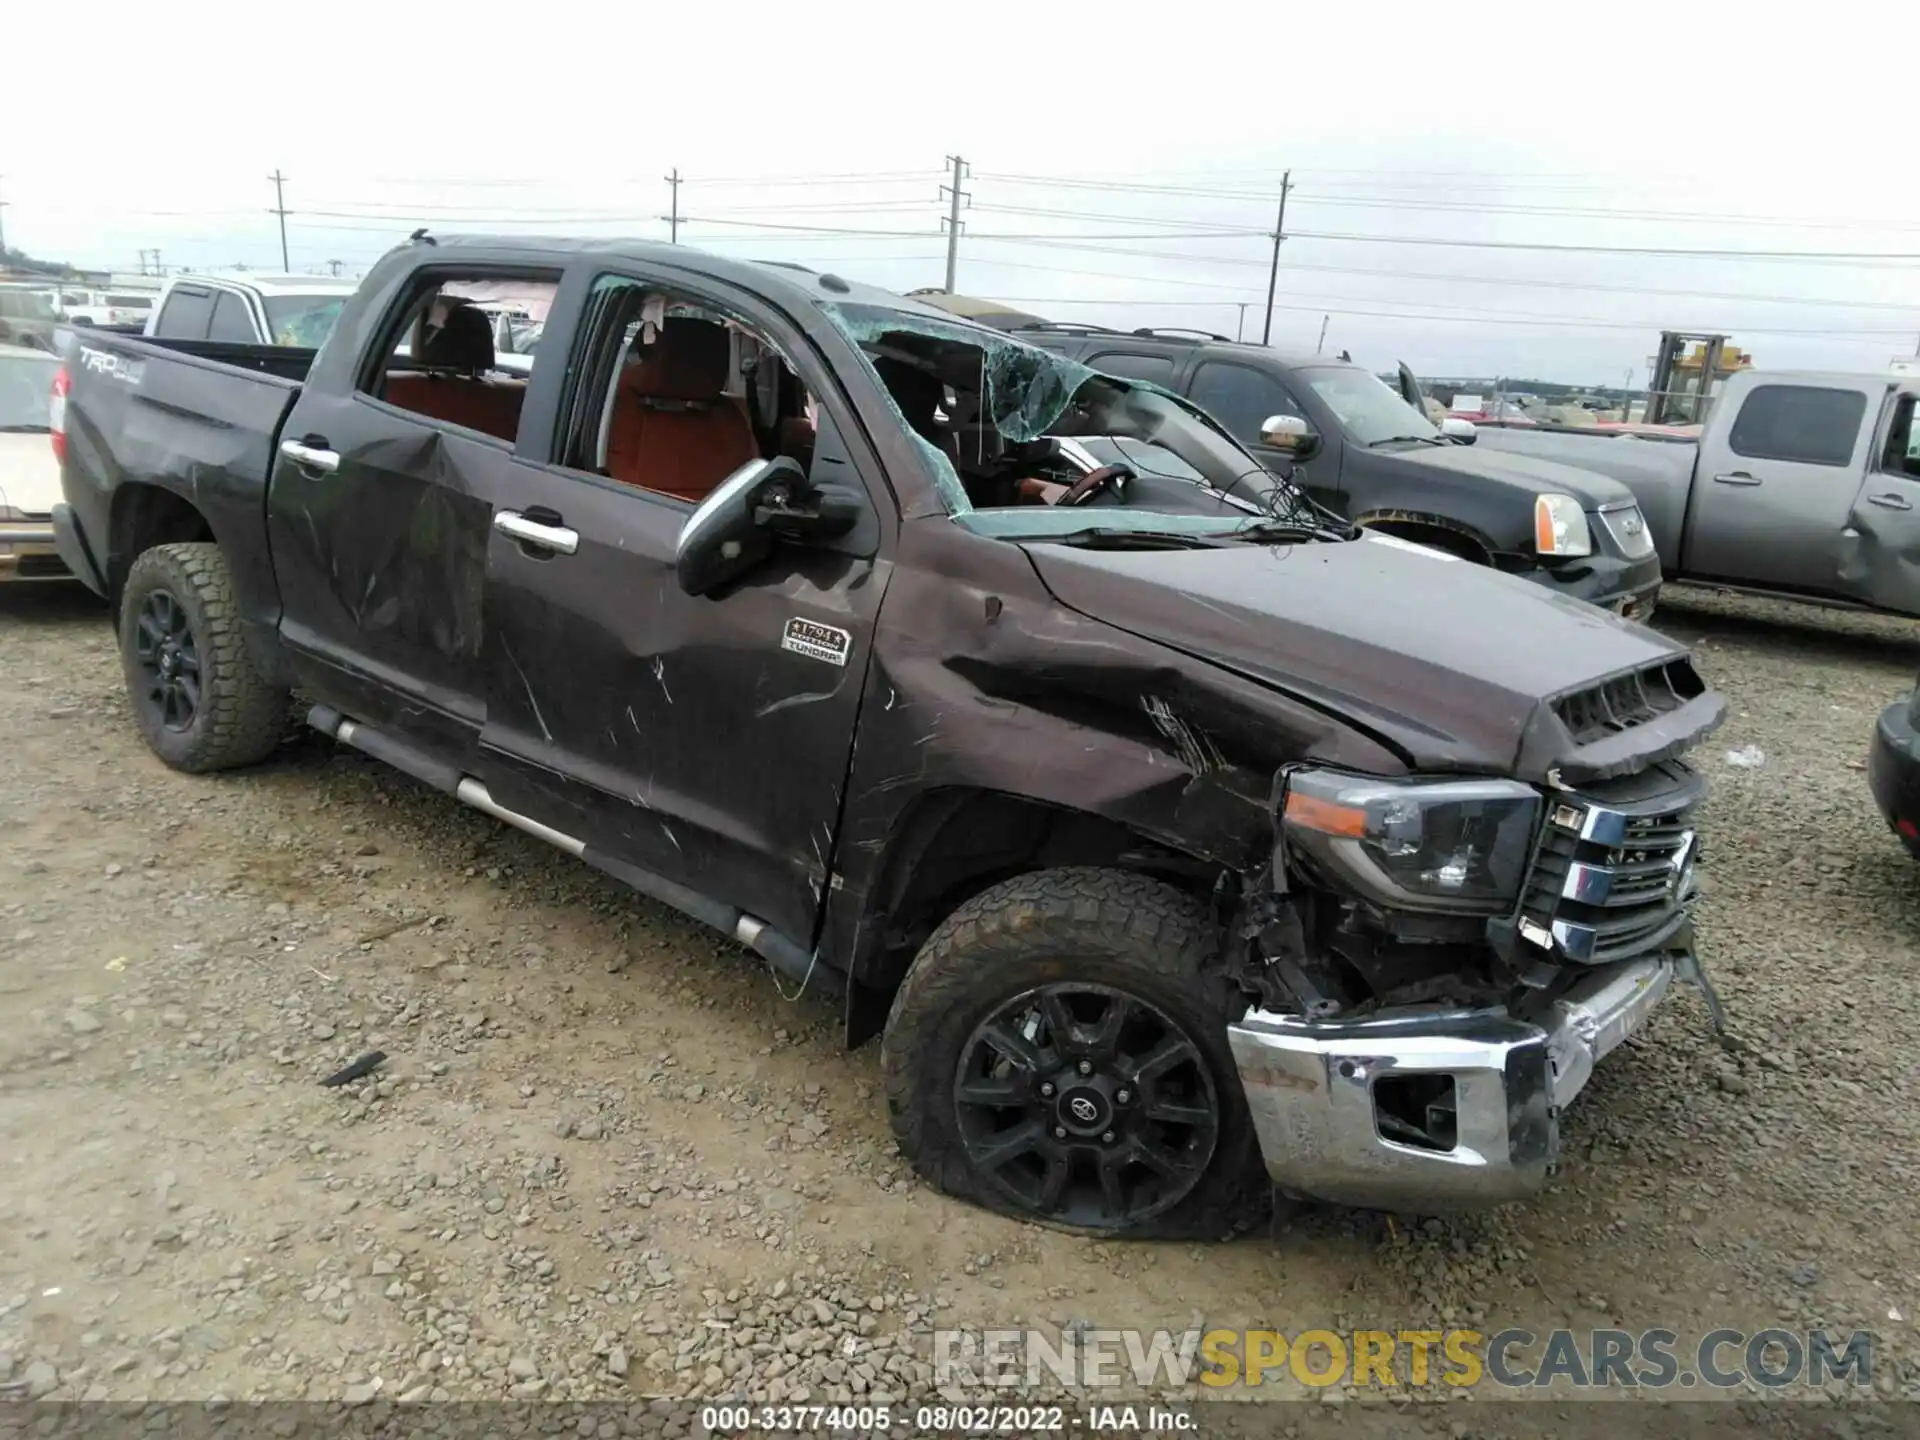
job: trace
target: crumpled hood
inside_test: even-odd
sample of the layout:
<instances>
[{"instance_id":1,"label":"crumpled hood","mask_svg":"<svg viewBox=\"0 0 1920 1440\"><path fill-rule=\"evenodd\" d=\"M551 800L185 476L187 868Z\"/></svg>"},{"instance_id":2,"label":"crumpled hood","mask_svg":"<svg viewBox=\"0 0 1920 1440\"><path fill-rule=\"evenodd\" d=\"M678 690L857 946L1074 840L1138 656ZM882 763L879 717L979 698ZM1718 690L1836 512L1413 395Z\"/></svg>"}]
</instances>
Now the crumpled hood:
<instances>
[{"instance_id":1,"label":"crumpled hood","mask_svg":"<svg viewBox=\"0 0 1920 1440\"><path fill-rule=\"evenodd\" d=\"M1616 675L1682 658L1687 650L1657 633L1524 580L1397 540L1371 536L1354 542L1232 546L1200 550L1118 551L1028 542L1027 551L1054 598L1080 613L1243 674L1358 724L1406 753L1415 769L1464 770L1542 779L1520 771L1522 740L1548 700Z\"/></svg>"},{"instance_id":2,"label":"crumpled hood","mask_svg":"<svg viewBox=\"0 0 1920 1440\"><path fill-rule=\"evenodd\" d=\"M1394 458L1420 468L1440 469L1509 487L1530 497L1545 493L1564 493L1576 497L1587 512L1633 499L1632 493L1622 482L1591 470L1515 452L1452 444L1444 446L1413 446L1393 452Z\"/></svg>"},{"instance_id":3,"label":"crumpled hood","mask_svg":"<svg viewBox=\"0 0 1920 1440\"><path fill-rule=\"evenodd\" d=\"M50 436L45 433L0 433L0 507L11 507L27 515L44 516L62 499L60 468L52 449Z\"/></svg>"}]
</instances>

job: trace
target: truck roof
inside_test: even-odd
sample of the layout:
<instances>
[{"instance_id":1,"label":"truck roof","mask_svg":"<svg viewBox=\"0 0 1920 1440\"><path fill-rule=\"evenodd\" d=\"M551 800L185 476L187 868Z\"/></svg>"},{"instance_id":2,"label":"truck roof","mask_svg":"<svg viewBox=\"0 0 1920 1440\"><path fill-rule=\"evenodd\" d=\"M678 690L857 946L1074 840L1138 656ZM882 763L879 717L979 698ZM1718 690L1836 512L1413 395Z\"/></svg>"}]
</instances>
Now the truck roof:
<instances>
[{"instance_id":1,"label":"truck roof","mask_svg":"<svg viewBox=\"0 0 1920 1440\"><path fill-rule=\"evenodd\" d=\"M560 264L577 257L598 256L636 260L668 266L684 266L695 258L700 272L791 303L828 303L878 306L920 315L932 320L979 329L984 335L1004 337L1005 333L899 293L788 262L739 260L690 246L634 239L588 239L519 235L433 235L430 245L443 250L500 250L532 257L550 256Z\"/></svg>"},{"instance_id":2,"label":"truck roof","mask_svg":"<svg viewBox=\"0 0 1920 1440\"><path fill-rule=\"evenodd\" d=\"M242 272L195 271L178 274L170 278L176 282L199 283L215 282L249 287L264 295L327 293L351 294L357 287L358 281L344 277L292 274L271 274L248 271Z\"/></svg>"}]
</instances>

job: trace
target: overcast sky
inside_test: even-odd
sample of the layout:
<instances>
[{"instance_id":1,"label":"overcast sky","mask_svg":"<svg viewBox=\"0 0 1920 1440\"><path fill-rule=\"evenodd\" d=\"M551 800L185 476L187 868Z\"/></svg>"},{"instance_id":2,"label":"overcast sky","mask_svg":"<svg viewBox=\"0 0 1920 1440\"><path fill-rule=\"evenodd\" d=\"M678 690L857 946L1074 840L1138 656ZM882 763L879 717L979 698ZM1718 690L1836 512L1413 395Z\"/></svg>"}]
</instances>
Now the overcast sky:
<instances>
[{"instance_id":1,"label":"overcast sky","mask_svg":"<svg viewBox=\"0 0 1920 1440\"><path fill-rule=\"evenodd\" d=\"M1272 340L1310 350L1319 338L1378 369L1404 357L1425 375L1507 375L1640 384L1660 328L1722 330L1768 366L1879 367L1920 347L1920 170L1915 163L1920 4L1722 5L1140 5L764 3L425 7L346 0L297 10L196 3L88 6L84 25L12 57L0 109L0 196L7 243L43 257L130 270L154 247L165 265L280 267L271 170L284 171L292 267L359 270L413 228L666 237L667 171L680 170L681 241L740 256L796 260L899 289L943 282L942 158L960 153L971 166L956 289L1102 325L1186 325L1259 339L1280 174L1292 170ZM1634 251L1792 252L1794 259L1630 253Z\"/></svg>"}]
</instances>

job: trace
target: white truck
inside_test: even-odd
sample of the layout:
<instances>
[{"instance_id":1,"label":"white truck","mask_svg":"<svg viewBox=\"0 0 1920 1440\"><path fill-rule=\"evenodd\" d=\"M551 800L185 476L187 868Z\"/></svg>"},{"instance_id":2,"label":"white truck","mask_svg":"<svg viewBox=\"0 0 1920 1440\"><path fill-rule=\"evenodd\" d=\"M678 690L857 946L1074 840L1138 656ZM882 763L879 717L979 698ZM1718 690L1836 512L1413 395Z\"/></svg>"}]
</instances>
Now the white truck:
<instances>
[{"instance_id":1,"label":"white truck","mask_svg":"<svg viewBox=\"0 0 1920 1440\"><path fill-rule=\"evenodd\" d=\"M184 274L169 279L143 332L153 338L275 345L314 349L323 342L358 282L344 278L310 275L275 275L245 272L228 275Z\"/></svg>"}]
</instances>

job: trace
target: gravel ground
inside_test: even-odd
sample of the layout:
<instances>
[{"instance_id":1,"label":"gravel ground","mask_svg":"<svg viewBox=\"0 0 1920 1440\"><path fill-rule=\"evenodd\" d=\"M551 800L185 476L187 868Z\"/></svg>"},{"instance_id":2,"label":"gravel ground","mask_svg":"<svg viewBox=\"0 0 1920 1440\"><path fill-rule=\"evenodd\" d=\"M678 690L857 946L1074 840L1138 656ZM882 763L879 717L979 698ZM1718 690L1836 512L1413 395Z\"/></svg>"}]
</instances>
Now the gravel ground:
<instances>
[{"instance_id":1,"label":"gravel ground","mask_svg":"<svg viewBox=\"0 0 1920 1440\"><path fill-rule=\"evenodd\" d=\"M887 1135L874 1050L843 1054L828 1006L787 1002L747 954L528 839L312 736L246 775L196 780L164 770L133 733L103 613L77 595L0 592L0 735L0 1393L60 1399L570 1399L745 1395L796 1401L925 1396L930 1379L925 1332L934 1325L1375 1327L1861 1328L1876 1332L1879 1393L1920 1399L1920 1147L1916 1147L1920 875L1874 814L1861 769L1874 714L1920 670L1920 633L1906 623L1692 593L1673 595L1658 623L1699 646L1702 669L1732 700L1731 721L1699 757L1715 783L1704 825L1702 951L1732 1015L1732 1040L1717 1045L1690 990L1605 1066L1570 1117L1567 1164L1538 1204L1443 1222L1316 1209L1229 1244L1102 1244L1000 1219L934 1195L908 1173ZM374 1077L329 1090L318 1080L372 1048L391 1057ZM1452 1405L1393 1433L1469 1434ZM1725 756L1751 745L1765 763L1738 769Z\"/></svg>"}]
</instances>

